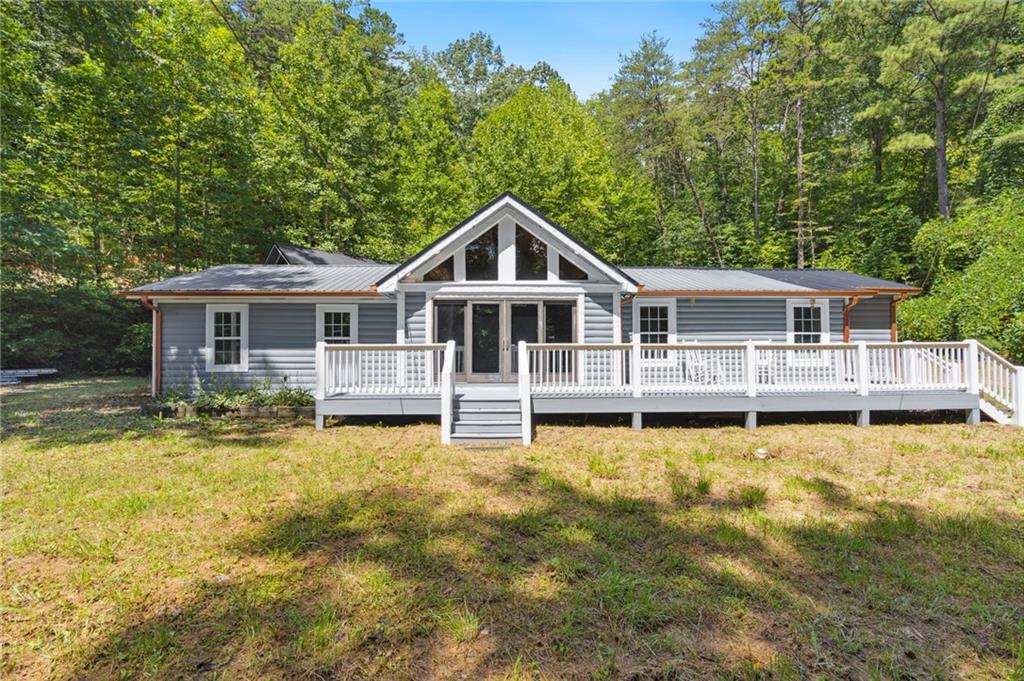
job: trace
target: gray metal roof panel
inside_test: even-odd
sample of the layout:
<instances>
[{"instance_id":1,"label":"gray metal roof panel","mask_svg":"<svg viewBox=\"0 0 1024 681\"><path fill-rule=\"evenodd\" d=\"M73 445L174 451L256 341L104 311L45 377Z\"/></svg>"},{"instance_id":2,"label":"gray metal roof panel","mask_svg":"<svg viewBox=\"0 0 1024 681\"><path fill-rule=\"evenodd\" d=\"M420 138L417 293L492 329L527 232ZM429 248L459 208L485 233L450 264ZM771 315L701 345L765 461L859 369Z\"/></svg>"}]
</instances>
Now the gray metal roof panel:
<instances>
[{"instance_id":1,"label":"gray metal roof panel","mask_svg":"<svg viewBox=\"0 0 1024 681\"><path fill-rule=\"evenodd\" d=\"M361 258L341 252L331 252L313 248L284 243L276 243L271 250L277 249L286 259L288 265L346 265L369 264L381 264L371 259Z\"/></svg>"},{"instance_id":2,"label":"gray metal roof panel","mask_svg":"<svg viewBox=\"0 0 1024 681\"><path fill-rule=\"evenodd\" d=\"M901 283L840 270L826 269L806 269L800 270L778 269L752 269L748 271L776 280L795 284L818 290L890 289L912 291L918 291L916 287Z\"/></svg>"},{"instance_id":3,"label":"gray metal roof panel","mask_svg":"<svg viewBox=\"0 0 1024 681\"><path fill-rule=\"evenodd\" d=\"M361 264L357 265L224 265L181 275L132 289L127 293L192 292L234 291L241 292L369 292L374 282L394 266Z\"/></svg>"},{"instance_id":4,"label":"gray metal roof panel","mask_svg":"<svg viewBox=\"0 0 1024 681\"><path fill-rule=\"evenodd\" d=\"M743 270L660 267L624 267L625 272L643 285L646 291L781 291L808 291L807 287L781 281Z\"/></svg>"}]
</instances>

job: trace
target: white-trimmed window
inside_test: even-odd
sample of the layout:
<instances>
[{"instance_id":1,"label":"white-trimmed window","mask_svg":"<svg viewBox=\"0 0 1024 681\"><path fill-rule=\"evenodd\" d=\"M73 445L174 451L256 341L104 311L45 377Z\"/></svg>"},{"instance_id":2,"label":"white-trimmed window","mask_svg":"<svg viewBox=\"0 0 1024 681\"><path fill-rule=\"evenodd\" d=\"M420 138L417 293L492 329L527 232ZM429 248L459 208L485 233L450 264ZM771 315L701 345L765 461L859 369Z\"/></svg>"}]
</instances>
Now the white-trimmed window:
<instances>
[{"instance_id":1,"label":"white-trimmed window","mask_svg":"<svg viewBox=\"0 0 1024 681\"><path fill-rule=\"evenodd\" d=\"M208 372L243 372L248 370L248 339L249 335L248 312L248 304L207 304L206 309L206 368Z\"/></svg>"},{"instance_id":2,"label":"white-trimmed window","mask_svg":"<svg viewBox=\"0 0 1024 681\"><path fill-rule=\"evenodd\" d=\"M317 308L317 342L323 341L328 344L351 344L357 342L358 336L358 305L342 305L320 304Z\"/></svg>"},{"instance_id":3,"label":"white-trimmed window","mask_svg":"<svg viewBox=\"0 0 1024 681\"><path fill-rule=\"evenodd\" d=\"M805 344L810 343L830 343L829 312L828 300L800 299L789 299L787 303L787 341L791 343Z\"/></svg>"},{"instance_id":4,"label":"white-trimmed window","mask_svg":"<svg viewBox=\"0 0 1024 681\"><path fill-rule=\"evenodd\" d=\"M636 302L633 324L633 332L642 344L668 344L676 342L676 305L674 299L647 299ZM646 351L645 359L667 360L671 358L667 351L655 350Z\"/></svg>"},{"instance_id":5,"label":"white-trimmed window","mask_svg":"<svg viewBox=\"0 0 1024 681\"><path fill-rule=\"evenodd\" d=\"M674 300L646 300L637 302L633 328L634 333L638 334L642 344L665 344L674 343L676 338L676 312Z\"/></svg>"}]
</instances>

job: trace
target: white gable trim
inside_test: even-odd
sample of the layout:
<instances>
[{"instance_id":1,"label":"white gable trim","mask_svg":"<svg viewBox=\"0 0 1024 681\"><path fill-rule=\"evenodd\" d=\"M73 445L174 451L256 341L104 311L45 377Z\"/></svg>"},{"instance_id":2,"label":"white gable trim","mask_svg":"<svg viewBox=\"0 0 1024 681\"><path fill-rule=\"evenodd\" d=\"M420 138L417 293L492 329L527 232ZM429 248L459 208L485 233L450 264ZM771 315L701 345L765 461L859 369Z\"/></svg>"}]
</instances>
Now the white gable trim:
<instances>
[{"instance_id":1,"label":"white gable trim","mask_svg":"<svg viewBox=\"0 0 1024 681\"><path fill-rule=\"evenodd\" d=\"M535 227L543 232L544 240L572 258L581 262L619 284L621 291L632 293L637 292L637 285L601 259L580 246L555 226L520 201L507 194L432 245L425 249L394 271L376 287L379 293L391 293L397 290L397 285L403 278L429 262L439 262L453 254L465 235L492 220L500 211L510 208L515 210L534 223Z\"/></svg>"}]
</instances>

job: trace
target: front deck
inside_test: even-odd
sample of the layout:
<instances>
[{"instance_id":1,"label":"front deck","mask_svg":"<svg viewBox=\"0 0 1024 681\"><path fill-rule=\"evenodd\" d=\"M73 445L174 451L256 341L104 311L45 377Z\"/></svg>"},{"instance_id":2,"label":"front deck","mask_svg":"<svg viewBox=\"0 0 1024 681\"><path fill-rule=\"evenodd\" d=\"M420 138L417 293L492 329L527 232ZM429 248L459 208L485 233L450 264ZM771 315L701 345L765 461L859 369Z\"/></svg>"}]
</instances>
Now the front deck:
<instances>
[{"instance_id":1,"label":"front deck","mask_svg":"<svg viewBox=\"0 0 1024 681\"><path fill-rule=\"evenodd\" d=\"M964 410L970 423L978 423L982 412L1001 423L1024 425L1024 368L1012 365L974 341L955 343L863 343L806 344L750 343L605 344L519 344L513 367L517 382L493 384L458 383L455 343L416 345L317 345L317 426L322 428L327 415L436 415L440 418L442 442L494 439L531 442L533 414L632 413L634 427L641 427L643 413L736 413L743 416L746 427L755 428L759 412L855 412L859 425L869 425L871 411Z\"/></svg>"}]
</instances>

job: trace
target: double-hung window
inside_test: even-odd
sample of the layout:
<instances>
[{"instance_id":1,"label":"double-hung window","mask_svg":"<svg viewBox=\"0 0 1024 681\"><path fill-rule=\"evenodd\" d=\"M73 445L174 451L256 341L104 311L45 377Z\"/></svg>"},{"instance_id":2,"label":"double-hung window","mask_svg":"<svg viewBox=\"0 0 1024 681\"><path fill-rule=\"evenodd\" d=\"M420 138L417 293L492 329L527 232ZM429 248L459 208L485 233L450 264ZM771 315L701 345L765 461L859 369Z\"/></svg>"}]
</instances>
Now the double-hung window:
<instances>
[{"instance_id":1,"label":"double-hung window","mask_svg":"<svg viewBox=\"0 0 1024 681\"><path fill-rule=\"evenodd\" d=\"M248 370L248 304L208 304L206 308L206 368L208 372L235 372Z\"/></svg>"},{"instance_id":2,"label":"double-hung window","mask_svg":"<svg viewBox=\"0 0 1024 681\"><path fill-rule=\"evenodd\" d=\"M634 331L639 337L641 344L647 345L668 344L675 342L676 332L675 326L676 318L674 300L644 302L637 302ZM645 352L645 359L669 359L668 351L654 350L649 350Z\"/></svg>"},{"instance_id":3,"label":"double-hung window","mask_svg":"<svg viewBox=\"0 0 1024 681\"><path fill-rule=\"evenodd\" d=\"M800 300L788 300L787 305L787 342L799 344L818 343L828 343L830 338L829 329L829 316L828 301Z\"/></svg>"},{"instance_id":4,"label":"double-hung window","mask_svg":"<svg viewBox=\"0 0 1024 681\"><path fill-rule=\"evenodd\" d=\"M322 304L317 306L317 341L322 341L328 344L351 344L357 342L358 334L357 328L358 316L358 307L354 305L336 305Z\"/></svg>"}]
</instances>

